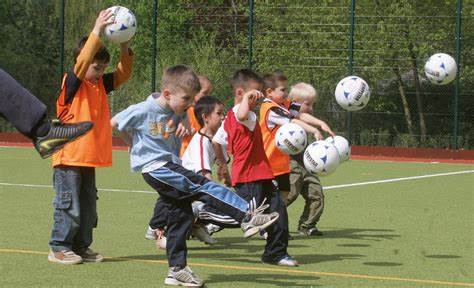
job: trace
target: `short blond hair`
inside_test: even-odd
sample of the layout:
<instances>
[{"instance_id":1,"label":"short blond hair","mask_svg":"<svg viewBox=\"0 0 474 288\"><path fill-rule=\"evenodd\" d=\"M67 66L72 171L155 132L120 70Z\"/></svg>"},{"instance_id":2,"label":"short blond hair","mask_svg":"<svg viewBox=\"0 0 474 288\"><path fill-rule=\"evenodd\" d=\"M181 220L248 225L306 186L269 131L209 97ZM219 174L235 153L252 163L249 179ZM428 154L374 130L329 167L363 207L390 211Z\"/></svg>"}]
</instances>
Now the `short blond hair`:
<instances>
[{"instance_id":1,"label":"short blond hair","mask_svg":"<svg viewBox=\"0 0 474 288\"><path fill-rule=\"evenodd\" d=\"M184 65L177 65L165 69L163 73L162 80L162 90L167 89L173 92L183 92L188 93L194 95L198 93L201 89L201 88L198 76L188 67Z\"/></svg>"},{"instance_id":2,"label":"short blond hair","mask_svg":"<svg viewBox=\"0 0 474 288\"><path fill-rule=\"evenodd\" d=\"M308 101L315 101L317 97L317 93L314 87L307 83L301 82L292 86L290 91L289 93L289 97L291 101L299 102Z\"/></svg>"}]
</instances>

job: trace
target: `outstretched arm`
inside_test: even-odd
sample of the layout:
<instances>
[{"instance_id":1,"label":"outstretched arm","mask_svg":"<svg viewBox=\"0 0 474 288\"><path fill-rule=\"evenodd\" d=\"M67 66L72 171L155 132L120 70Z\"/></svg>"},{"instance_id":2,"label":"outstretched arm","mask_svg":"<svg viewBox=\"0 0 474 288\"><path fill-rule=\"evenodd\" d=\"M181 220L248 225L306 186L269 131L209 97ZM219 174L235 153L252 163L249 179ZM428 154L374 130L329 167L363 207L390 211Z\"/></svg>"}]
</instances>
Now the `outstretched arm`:
<instances>
[{"instance_id":1,"label":"outstretched arm","mask_svg":"<svg viewBox=\"0 0 474 288\"><path fill-rule=\"evenodd\" d=\"M310 114L306 113L300 113L299 115L299 119L304 122L313 126L317 126L321 128L321 130L322 130L328 133L329 135L334 136L335 134L327 124L327 123L317 118Z\"/></svg>"}]
</instances>

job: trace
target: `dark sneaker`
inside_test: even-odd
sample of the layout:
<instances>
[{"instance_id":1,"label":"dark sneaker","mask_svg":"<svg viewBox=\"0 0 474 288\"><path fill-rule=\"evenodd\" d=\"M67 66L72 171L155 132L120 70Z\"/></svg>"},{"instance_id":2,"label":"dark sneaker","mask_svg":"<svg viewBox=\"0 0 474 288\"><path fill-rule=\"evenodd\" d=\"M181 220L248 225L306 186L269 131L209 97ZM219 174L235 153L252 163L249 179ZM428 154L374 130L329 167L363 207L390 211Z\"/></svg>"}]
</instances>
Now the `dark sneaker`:
<instances>
[{"instance_id":1,"label":"dark sneaker","mask_svg":"<svg viewBox=\"0 0 474 288\"><path fill-rule=\"evenodd\" d=\"M309 236L321 236L324 234L315 227L311 228L300 228L298 231L300 235Z\"/></svg>"},{"instance_id":2,"label":"dark sneaker","mask_svg":"<svg viewBox=\"0 0 474 288\"><path fill-rule=\"evenodd\" d=\"M83 262L83 258L74 253L73 251L67 250L56 252L55 252L51 250L50 251L48 255L48 261L50 262L62 264L66 265L70 265L79 264Z\"/></svg>"},{"instance_id":3,"label":"dark sneaker","mask_svg":"<svg viewBox=\"0 0 474 288\"><path fill-rule=\"evenodd\" d=\"M271 262L267 262L262 260L263 263L268 264L282 266L291 267L295 267L299 266L299 263L294 259L290 256L285 256L285 257L279 260L280 261Z\"/></svg>"},{"instance_id":4,"label":"dark sneaker","mask_svg":"<svg viewBox=\"0 0 474 288\"><path fill-rule=\"evenodd\" d=\"M47 158L55 152L60 149L66 144L77 139L79 137L83 135L92 129L93 123L88 121L71 124L66 124L62 123L58 120L53 120L51 123L51 128L46 136L36 138L34 142L34 146L39 153L42 158Z\"/></svg>"},{"instance_id":5,"label":"dark sneaker","mask_svg":"<svg viewBox=\"0 0 474 288\"><path fill-rule=\"evenodd\" d=\"M164 282L167 285L175 286L196 287L203 287L204 283L188 266L184 267L185 268L179 267L170 267L168 274Z\"/></svg>"},{"instance_id":6,"label":"dark sneaker","mask_svg":"<svg viewBox=\"0 0 474 288\"><path fill-rule=\"evenodd\" d=\"M88 248L84 253L80 254L84 262L89 262L93 263L102 262L104 259L103 255Z\"/></svg>"}]
</instances>

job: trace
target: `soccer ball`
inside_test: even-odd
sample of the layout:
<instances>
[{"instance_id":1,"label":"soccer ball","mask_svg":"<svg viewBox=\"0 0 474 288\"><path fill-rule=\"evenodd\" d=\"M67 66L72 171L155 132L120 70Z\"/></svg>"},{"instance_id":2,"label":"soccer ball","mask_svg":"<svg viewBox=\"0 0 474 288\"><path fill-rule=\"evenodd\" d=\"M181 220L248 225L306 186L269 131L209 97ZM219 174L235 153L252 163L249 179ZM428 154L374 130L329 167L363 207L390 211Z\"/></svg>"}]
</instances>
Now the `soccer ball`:
<instances>
[{"instance_id":1,"label":"soccer ball","mask_svg":"<svg viewBox=\"0 0 474 288\"><path fill-rule=\"evenodd\" d=\"M366 106L370 99L370 89L368 85L362 78L355 76L350 76L341 80L337 85L335 91L335 95L337 103L344 109L350 111L356 111L361 109Z\"/></svg>"},{"instance_id":2,"label":"soccer ball","mask_svg":"<svg viewBox=\"0 0 474 288\"><path fill-rule=\"evenodd\" d=\"M325 176L330 174L335 171L339 164L339 155L337 150L335 146L325 141L315 141L307 147L304 153L303 160L305 168L312 174L316 174L320 176Z\"/></svg>"},{"instance_id":3,"label":"soccer ball","mask_svg":"<svg viewBox=\"0 0 474 288\"><path fill-rule=\"evenodd\" d=\"M425 74L429 81L434 84L439 85L444 85L449 83L455 79L457 71L457 66L455 61L450 55L442 53L438 53L431 56L426 63L424 68L425 70Z\"/></svg>"},{"instance_id":4,"label":"soccer ball","mask_svg":"<svg viewBox=\"0 0 474 288\"><path fill-rule=\"evenodd\" d=\"M136 18L132 11L127 8L120 6L113 6L107 9L113 11L114 22L106 26L104 30L104 34L109 41L116 43L122 43L127 41L131 39L134 35L136 31L137 25Z\"/></svg>"},{"instance_id":5,"label":"soccer ball","mask_svg":"<svg viewBox=\"0 0 474 288\"><path fill-rule=\"evenodd\" d=\"M307 136L305 131L299 125L292 123L288 123L283 125L277 130L275 138L275 143L277 148L283 152L287 154L294 155L298 154L302 152L306 146L307 142Z\"/></svg>"},{"instance_id":6,"label":"soccer ball","mask_svg":"<svg viewBox=\"0 0 474 288\"><path fill-rule=\"evenodd\" d=\"M339 155L339 159L341 163L348 160L350 156L350 147L349 143L344 137L335 135L337 136L329 137L325 140L325 141L335 146L337 150Z\"/></svg>"}]
</instances>

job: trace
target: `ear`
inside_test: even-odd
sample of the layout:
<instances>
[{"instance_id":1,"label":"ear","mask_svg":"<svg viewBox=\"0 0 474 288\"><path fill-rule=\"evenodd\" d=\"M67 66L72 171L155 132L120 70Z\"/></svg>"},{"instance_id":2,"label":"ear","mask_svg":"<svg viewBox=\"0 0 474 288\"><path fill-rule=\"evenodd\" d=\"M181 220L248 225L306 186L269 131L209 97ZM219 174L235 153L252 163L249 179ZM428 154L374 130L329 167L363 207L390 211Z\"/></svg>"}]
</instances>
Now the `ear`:
<instances>
[{"instance_id":1,"label":"ear","mask_svg":"<svg viewBox=\"0 0 474 288\"><path fill-rule=\"evenodd\" d=\"M271 88L267 88L267 90L266 88L264 92L266 92L263 94L267 95L271 94L273 91L273 89Z\"/></svg>"},{"instance_id":2,"label":"ear","mask_svg":"<svg viewBox=\"0 0 474 288\"><path fill-rule=\"evenodd\" d=\"M170 91L168 89L164 89L161 94L165 99L169 101L170 99Z\"/></svg>"},{"instance_id":3,"label":"ear","mask_svg":"<svg viewBox=\"0 0 474 288\"><path fill-rule=\"evenodd\" d=\"M204 113L202 113L201 116L203 120L204 124L205 124L208 118L208 117L209 116Z\"/></svg>"}]
</instances>

